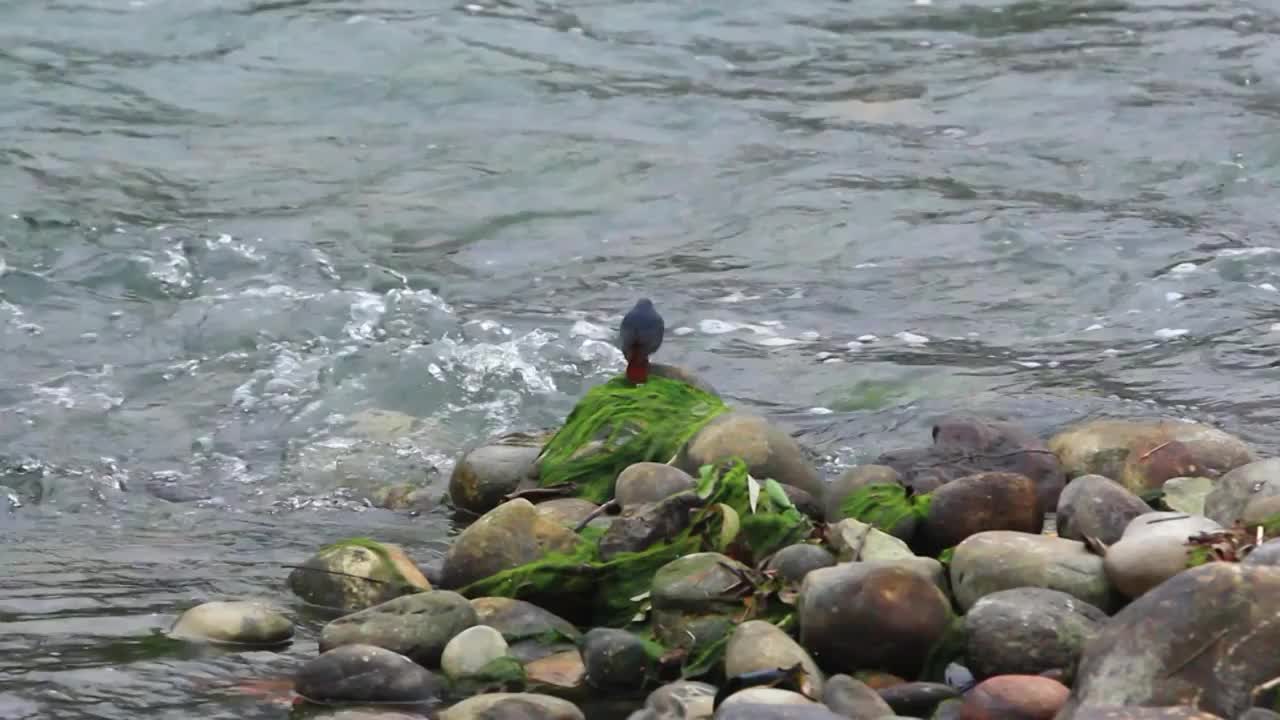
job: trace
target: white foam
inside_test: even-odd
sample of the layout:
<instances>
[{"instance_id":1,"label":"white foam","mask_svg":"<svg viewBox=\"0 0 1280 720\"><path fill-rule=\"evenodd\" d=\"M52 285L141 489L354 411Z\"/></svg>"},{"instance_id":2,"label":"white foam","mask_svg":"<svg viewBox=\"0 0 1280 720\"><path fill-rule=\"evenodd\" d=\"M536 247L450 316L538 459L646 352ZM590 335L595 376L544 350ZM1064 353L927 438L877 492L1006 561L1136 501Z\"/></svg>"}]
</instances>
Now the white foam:
<instances>
[{"instance_id":1,"label":"white foam","mask_svg":"<svg viewBox=\"0 0 1280 720\"><path fill-rule=\"evenodd\" d=\"M896 338L909 345L918 346L927 344L930 341L928 337L907 331L903 331L895 334Z\"/></svg>"},{"instance_id":2,"label":"white foam","mask_svg":"<svg viewBox=\"0 0 1280 720\"><path fill-rule=\"evenodd\" d=\"M1182 328L1177 329L1165 328L1161 328L1154 333L1158 339L1173 339L1184 336L1189 334L1191 330Z\"/></svg>"},{"instance_id":3,"label":"white foam","mask_svg":"<svg viewBox=\"0 0 1280 720\"><path fill-rule=\"evenodd\" d=\"M1198 270L1198 266L1193 263L1187 262L1176 265L1168 271L1172 274L1187 274L1192 273Z\"/></svg>"},{"instance_id":4,"label":"white foam","mask_svg":"<svg viewBox=\"0 0 1280 720\"><path fill-rule=\"evenodd\" d=\"M1173 291L1165 292L1165 297L1166 301L1172 303L1182 299L1186 296L1181 293Z\"/></svg>"}]
</instances>

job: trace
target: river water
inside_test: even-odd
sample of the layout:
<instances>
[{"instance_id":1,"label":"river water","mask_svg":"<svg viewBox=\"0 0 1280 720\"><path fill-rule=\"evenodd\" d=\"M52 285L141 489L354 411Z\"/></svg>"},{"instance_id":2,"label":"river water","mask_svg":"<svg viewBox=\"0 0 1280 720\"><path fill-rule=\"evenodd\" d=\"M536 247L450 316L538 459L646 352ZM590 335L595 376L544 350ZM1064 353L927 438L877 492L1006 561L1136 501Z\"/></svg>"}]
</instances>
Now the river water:
<instances>
[{"instance_id":1,"label":"river water","mask_svg":"<svg viewBox=\"0 0 1280 720\"><path fill-rule=\"evenodd\" d=\"M220 653L171 646L154 636L184 608L204 600L258 595L295 608L283 585L288 568L322 543L357 534L402 543L422 562L439 556L454 529L443 511L391 512L365 502L379 487L403 481L442 491L458 451L499 431L554 425L583 390L621 368L610 332L636 297L651 296L668 320L660 359L695 369L732 401L785 422L827 459L827 473L890 448L928 442L929 420L952 409L1000 413L1044 433L1085 416L1159 414L1217 423L1270 453L1280 449L1276 348L1280 346L1280 79L1280 12L1265 2L1202 1L802 0L769 3L590 0L444 3L427 0L5 0L0 3L0 642L0 718L281 718L286 711L267 684L315 653L316 620L300 614L299 640L285 653Z\"/></svg>"}]
</instances>

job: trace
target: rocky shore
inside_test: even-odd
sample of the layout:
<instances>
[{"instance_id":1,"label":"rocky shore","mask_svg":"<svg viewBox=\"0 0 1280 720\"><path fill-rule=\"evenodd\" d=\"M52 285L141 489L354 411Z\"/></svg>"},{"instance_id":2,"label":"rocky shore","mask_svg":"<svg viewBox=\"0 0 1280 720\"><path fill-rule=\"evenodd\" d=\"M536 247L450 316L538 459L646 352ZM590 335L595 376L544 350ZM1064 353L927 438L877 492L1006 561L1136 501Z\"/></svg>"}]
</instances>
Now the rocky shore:
<instances>
[{"instance_id":1,"label":"rocky shore","mask_svg":"<svg viewBox=\"0 0 1280 720\"><path fill-rule=\"evenodd\" d=\"M472 519L438 564L422 567L400 547L368 538L344 539L322 547L287 576L295 596L334 615L320 633L319 654L298 668L293 684L297 714L348 720L432 717L447 720L626 718L633 720L719 720L924 718L1066 720L1279 717L1280 566L1280 459L1259 459L1246 443L1213 427L1174 419L1092 420L1043 439L1000 419L958 415L937 421L928 440L826 479L792 436L766 418L727 406L709 386L673 368L659 368L649 382L634 387L619 379L591 390L556 431L509 434L463 453L453 471L448 500ZM258 601L236 600L201 605L183 614L170 632L176 639L269 649L291 642L294 625L283 612Z\"/></svg>"}]
</instances>

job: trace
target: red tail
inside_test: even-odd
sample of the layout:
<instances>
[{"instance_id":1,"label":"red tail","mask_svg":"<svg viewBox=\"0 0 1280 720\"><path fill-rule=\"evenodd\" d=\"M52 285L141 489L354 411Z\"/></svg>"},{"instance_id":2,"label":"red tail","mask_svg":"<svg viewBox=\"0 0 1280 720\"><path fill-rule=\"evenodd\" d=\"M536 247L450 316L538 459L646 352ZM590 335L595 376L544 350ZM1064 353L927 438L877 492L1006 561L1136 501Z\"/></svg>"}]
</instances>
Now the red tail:
<instances>
[{"instance_id":1,"label":"red tail","mask_svg":"<svg viewBox=\"0 0 1280 720\"><path fill-rule=\"evenodd\" d=\"M641 384L646 383L649 369L649 357L637 346L633 348L628 360L626 371L626 379L633 384Z\"/></svg>"}]
</instances>

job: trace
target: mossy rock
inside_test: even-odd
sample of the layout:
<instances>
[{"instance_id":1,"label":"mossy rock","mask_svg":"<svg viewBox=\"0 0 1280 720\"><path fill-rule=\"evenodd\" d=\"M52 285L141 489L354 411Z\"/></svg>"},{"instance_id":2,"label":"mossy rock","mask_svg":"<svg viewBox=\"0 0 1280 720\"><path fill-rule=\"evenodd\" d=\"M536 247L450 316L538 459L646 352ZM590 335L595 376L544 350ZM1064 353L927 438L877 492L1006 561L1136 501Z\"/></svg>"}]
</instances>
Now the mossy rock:
<instances>
[{"instance_id":1,"label":"mossy rock","mask_svg":"<svg viewBox=\"0 0 1280 720\"><path fill-rule=\"evenodd\" d=\"M349 538L324 547L289 575L287 584L297 596L313 605L348 612L364 609L404 595L431 590L431 585L415 564L399 546L364 538Z\"/></svg>"}]
</instances>

